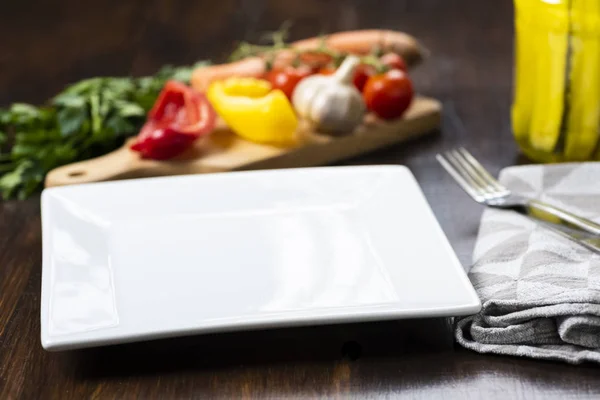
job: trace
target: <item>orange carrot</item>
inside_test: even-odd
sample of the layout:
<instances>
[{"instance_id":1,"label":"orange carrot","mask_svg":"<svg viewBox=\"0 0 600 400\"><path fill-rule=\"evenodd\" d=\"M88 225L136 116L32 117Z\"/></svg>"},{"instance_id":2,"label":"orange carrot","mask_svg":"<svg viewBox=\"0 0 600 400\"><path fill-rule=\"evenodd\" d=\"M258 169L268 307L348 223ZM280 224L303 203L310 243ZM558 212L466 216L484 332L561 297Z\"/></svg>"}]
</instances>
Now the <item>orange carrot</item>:
<instances>
[{"instance_id":1,"label":"orange carrot","mask_svg":"<svg viewBox=\"0 0 600 400\"><path fill-rule=\"evenodd\" d=\"M327 36L325 42L326 46L335 50L360 55L365 55L371 52L373 48L378 46L382 49L400 54L409 65L413 65L420 61L422 56L420 46L415 38L405 33L396 31L386 30L359 30L336 33ZM321 38L316 37L295 42L291 45L301 50L316 48L321 44Z\"/></svg>"},{"instance_id":2,"label":"orange carrot","mask_svg":"<svg viewBox=\"0 0 600 400\"><path fill-rule=\"evenodd\" d=\"M327 36L325 42L327 47L336 51L361 55L366 55L377 47L385 51L390 51L401 55L405 60L408 66L416 65L423 57L421 47L415 38L405 33L387 30L359 30L335 33ZM204 91L212 81L223 79L233 76L255 77L259 78L264 75L266 66L264 60L260 57L249 57L242 60L230 63L197 68L193 73L191 83L196 90ZM322 38L315 37L291 43L292 47L303 50L317 49L322 44ZM282 50L276 55L275 65L280 66L289 64L295 58L292 50Z\"/></svg>"}]
</instances>

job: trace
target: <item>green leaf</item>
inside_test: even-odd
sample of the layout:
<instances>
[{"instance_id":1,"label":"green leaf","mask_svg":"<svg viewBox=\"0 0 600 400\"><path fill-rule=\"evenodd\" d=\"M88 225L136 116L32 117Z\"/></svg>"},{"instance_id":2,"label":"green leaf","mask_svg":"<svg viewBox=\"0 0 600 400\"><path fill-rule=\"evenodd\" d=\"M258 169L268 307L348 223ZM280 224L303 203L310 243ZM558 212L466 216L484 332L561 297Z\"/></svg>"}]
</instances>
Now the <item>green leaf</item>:
<instances>
[{"instance_id":1,"label":"green leaf","mask_svg":"<svg viewBox=\"0 0 600 400\"><path fill-rule=\"evenodd\" d=\"M30 130L17 132L15 136L15 144L20 143L25 143L39 145L43 145L47 142L51 141L60 140L61 136L60 132L55 130L38 129L36 130Z\"/></svg>"},{"instance_id":2,"label":"green leaf","mask_svg":"<svg viewBox=\"0 0 600 400\"><path fill-rule=\"evenodd\" d=\"M9 123L11 119L11 115L9 110L4 109L0 109L0 124L2 125L7 124Z\"/></svg>"},{"instance_id":3,"label":"green leaf","mask_svg":"<svg viewBox=\"0 0 600 400\"><path fill-rule=\"evenodd\" d=\"M134 90L135 88L134 82L129 78L109 78L106 82L106 89L118 94L125 94Z\"/></svg>"},{"instance_id":4,"label":"green leaf","mask_svg":"<svg viewBox=\"0 0 600 400\"><path fill-rule=\"evenodd\" d=\"M56 145L51 148L45 148L38 153L38 161L45 171L47 171L59 166L73 161L77 159L80 153L73 147L71 143L61 143L63 144Z\"/></svg>"},{"instance_id":5,"label":"green leaf","mask_svg":"<svg viewBox=\"0 0 600 400\"><path fill-rule=\"evenodd\" d=\"M146 115L146 113L143 107L136 103L127 101L115 101L115 107L119 115L123 117L142 117Z\"/></svg>"},{"instance_id":6,"label":"green leaf","mask_svg":"<svg viewBox=\"0 0 600 400\"><path fill-rule=\"evenodd\" d=\"M101 85L104 78L90 78L92 79L87 79L71 85L66 88L61 95L65 93L70 94L83 94L87 92L99 91Z\"/></svg>"},{"instance_id":7,"label":"green leaf","mask_svg":"<svg viewBox=\"0 0 600 400\"><path fill-rule=\"evenodd\" d=\"M32 156L34 157L38 154L39 148L37 145L25 143L18 143L13 146L12 150L12 154L13 158L24 158L28 156Z\"/></svg>"},{"instance_id":8,"label":"green leaf","mask_svg":"<svg viewBox=\"0 0 600 400\"><path fill-rule=\"evenodd\" d=\"M54 106L58 106L74 108L82 108L85 106L85 102L84 98L78 95L73 94L69 93L64 93L55 97L52 102Z\"/></svg>"},{"instance_id":9,"label":"green leaf","mask_svg":"<svg viewBox=\"0 0 600 400\"><path fill-rule=\"evenodd\" d=\"M16 194L16 195L19 200L23 200L30 196L35 192L39 190L43 185L45 174L45 172L38 166L34 164L23 171L21 179L22 179L22 182Z\"/></svg>"},{"instance_id":10,"label":"green leaf","mask_svg":"<svg viewBox=\"0 0 600 400\"><path fill-rule=\"evenodd\" d=\"M104 120L109 113L115 108L115 104L114 104L116 100L109 94L105 93L99 98L98 115L99 115L101 120Z\"/></svg>"},{"instance_id":11,"label":"green leaf","mask_svg":"<svg viewBox=\"0 0 600 400\"><path fill-rule=\"evenodd\" d=\"M28 104L21 103L17 103L10 108L8 117L3 117L6 125L10 125L14 127L19 127L29 129L51 125L54 120L54 109L39 108Z\"/></svg>"},{"instance_id":12,"label":"green leaf","mask_svg":"<svg viewBox=\"0 0 600 400\"><path fill-rule=\"evenodd\" d=\"M155 81L153 77L142 77L137 80L138 87L140 91L146 92L150 90L153 86Z\"/></svg>"},{"instance_id":13,"label":"green leaf","mask_svg":"<svg viewBox=\"0 0 600 400\"><path fill-rule=\"evenodd\" d=\"M60 132L62 136L70 136L78 132L85 133L82 129L84 123L87 118L87 112L84 108L80 108L68 107L60 110L57 114L57 118Z\"/></svg>"},{"instance_id":14,"label":"green leaf","mask_svg":"<svg viewBox=\"0 0 600 400\"><path fill-rule=\"evenodd\" d=\"M10 110L11 114L11 119L10 123L22 125L30 125L34 124L38 122L41 115L38 108L28 104L20 103L16 103L12 105Z\"/></svg>"},{"instance_id":15,"label":"green leaf","mask_svg":"<svg viewBox=\"0 0 600 400\"><path fill-rule=\"evenodd\" d=\"M28 179L24 179L22 186L17 195L18 200L25 200L38 190L42 186L45 175L40 172L35 173L29 173Z\"/></svg>"},{"instance_id":16,"label":"green leaf","mask_svg":"<svg viewBox=\"0 0 600 400\"><path fill-rule=\"evenodd\" d=\"M164 66L155 76L155 79L160 79L165 81L170 79L188 83L190 82L192 73L194 69L201 67L211 65L210 61L206 60L196 62L193 66L175 67L168 65Z\"/></svg>"},{"instance_id":17,"label":"green leaf","mask_svg":"<svg viewBox=\"0 0 600 400\"><path fill-rule=\"evenodd\" d=\"M28 116L32 118L38 117L39 115L39 108L32 105L24 103L16 103L12 105L10 110L12 114L17 114L23 116Z\"/></svg>"},{"instance_id":18,"label":"green leaf","mask_svg":"<svg viewBox=\"0 0 600 400\"><path fill-rule=\"evenodd\" d=\"M134 97L133 101L142 107L142 108L146 114L153 106L158 94L158 91L154 92L149 91L145 92L139 91L141 92L136 93Z\"/></svg>"},{"instance_id":19,"label":"green leaf","mask_svg":"<svg viewBox=\"0 0 600 400\"><path fill-rule=\"evenodd\" d=\"M6 199L17 196L19 199L23 199L33 193L43 180L43 176L32 161L28 160L25 160L17 164L18 165L13 170L3 175L0 179L0 193L2 193L2 197Z\"/></svg>"},{"instance_id":20,"label":"green leaf","mask_svg":"<svg viewBox=\"0 0 600 400\"><path fill-rule=\"evenodd\" d=\"M169 64L165 65L155 74L153 78L159 80L157 79L162 79L162 80L170 78L173 74L175 69L173 65Z\"/></svg>"},{"instance_id":21,"label":"green leaf","mask_svg":"<svg viewBox=\"0 0 600 400\"><path fill-rule=\"evenodd\" d=\"M193 69L192 71L191 67L186 69L181 69L174 71L170 78L170 79L187 83L190 82Z\"/></svg>"},{"instance_id":22,"label":"green leaf","mask_svg":"<svg viewBox=\"0 0 600 400\"><path fill-rule=\"evenodd\" d=\"M38 110L38 122L40 126L51 127L55 125L56 121L56 109L54 108L41 108L39 109Z\"/></svg>"},{"instance_id":23,"label":"green leaf","mask_svg":"<svg viewBox=\"0 0 600 400\"><path fill-rule=\"evenodd\" d=\"M135 133L137 132L136 126L129 121L125 118L120 115L114 115L108 119L106 123L106 127L112 131L116 135L125 135Z\"/></svg>"}]
</instances>

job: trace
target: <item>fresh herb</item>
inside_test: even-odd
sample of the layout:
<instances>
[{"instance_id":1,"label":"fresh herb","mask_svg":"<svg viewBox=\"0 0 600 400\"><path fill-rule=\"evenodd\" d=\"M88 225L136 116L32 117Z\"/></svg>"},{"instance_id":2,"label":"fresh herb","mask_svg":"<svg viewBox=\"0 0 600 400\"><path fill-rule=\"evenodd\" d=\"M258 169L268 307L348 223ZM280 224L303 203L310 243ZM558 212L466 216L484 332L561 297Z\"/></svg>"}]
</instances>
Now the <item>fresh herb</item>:
<instances>
[{"instance_id":1,"label":"fresh herb","mask_svg":"<svg viewBox=\"0 0 600 400\"><path fill-rule=\"evenodd\" d=\"M137 78L104 77L89 79L73 84L49 101L49 105L40 107L21 103L14 104L7 109L0 109L0 194L5 199L13 198L24 199L42 187L45 176L50 170L59 166L104 154L120 146L126 138L137 133L165 82L170 79L189 82L193 69L208 63L202 62L193 66L181 67L166 66L153 76Z\"/></svg>"},{"instance_id":2,"label":"fresh herb","mask_svg":"<svg viewBox=\"0 0 600 400\"><path fill-rule=\"evenodd\" d=\"M280 51L285 50L289 52L295 56L291 63L295 67L301 64L306 64L310 66L322 66L323 60L327 60L326 64L330 64L337 68L340 66L347 54L336 50L327 46L327 35L323 34L319 35L319 44L314 48L302 49L294 48L288 41L291 23L286 20L277 31L265 33L261 38L261 44L255 44L244 41L240 42L229 57L229 61L234 62L249 57L260 57L264 59L268 70L273 68L276 56ZM372 63L372 55L363 57L367 63Z\"/></svg>"},{"instance_id":3,"label":"fresh herb","mask_svg":"<svg viewBox=\"0 0 600 400\"><path fill-rule=\"evenodd\" d=\"M264 56L268 56L279 50L289 48L289 46L286 42L289 36L289 32L292 25L291 21L284 21L283 23L277 31L269 32L265 32L261 37L261 42L266 42L266 45L258 45L245 41L240 42L229 57L229 61L237 61L247 57L259 55Z\"/></svg>"}]
</instances>

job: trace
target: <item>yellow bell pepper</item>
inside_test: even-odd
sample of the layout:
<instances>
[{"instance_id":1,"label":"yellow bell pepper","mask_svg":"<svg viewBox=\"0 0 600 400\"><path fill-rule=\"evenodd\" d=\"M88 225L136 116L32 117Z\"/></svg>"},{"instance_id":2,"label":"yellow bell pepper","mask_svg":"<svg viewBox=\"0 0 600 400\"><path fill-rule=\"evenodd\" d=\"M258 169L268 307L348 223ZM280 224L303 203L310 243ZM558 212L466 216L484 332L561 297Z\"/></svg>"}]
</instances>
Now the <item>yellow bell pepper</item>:
<instances>
[{"instance_id":1,"label":"yellow bell pepper","mask_svg":"<svg viewBox=\"0 0 600 400\"><path fill-rule=\"evenodd\" d=\"M244 138L254 142L281 145L290 145L296 141L296 131L298 120L290 102L281 90L272 90L270 83L266 81L253 78L241 77L233 77L225 80L212 82L207 91L207 97L214 108L219 115L235 133Z\"/></svg>"}]
</instances>

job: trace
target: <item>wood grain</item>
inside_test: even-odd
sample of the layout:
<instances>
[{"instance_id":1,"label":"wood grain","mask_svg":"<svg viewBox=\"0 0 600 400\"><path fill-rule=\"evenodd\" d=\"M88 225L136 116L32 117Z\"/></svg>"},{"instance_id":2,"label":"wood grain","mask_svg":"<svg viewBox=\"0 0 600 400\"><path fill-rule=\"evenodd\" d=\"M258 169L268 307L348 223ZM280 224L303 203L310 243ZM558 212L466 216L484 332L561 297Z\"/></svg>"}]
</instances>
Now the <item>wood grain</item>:
<instances>
[{"instance_id":1,"label":"wood grain","mask_svg":"<svg viewBox=\"0 0 600 400\"><path fill-rule=\"evenodd\" d=\"M0 14L0 105L14 100L40 102L71 81L98 74L149 74L165 63L183 63L207 57L223 57L237 40L258 38L261 30L277 28L284 20L294 18L293 40L326 31L366 28L387 28L411 32L431 51L431 56L412 75L419 93L442 100L444 108L441 133L345 162L349 164L405 164L413 171L442 226L463 263L468 265L482 208L472 204L433 159L438 151L464 144L496 174L502 167L521 162L509 128L512 70L512 6L510 0L489 2L477 0L233 0L207 1L176 0L79 2L74 0L4 2ZM574 366L509 357L481 355L452 346L450 328L442 321L378 324L240 333L129 345L78 352L44 353L39 342L39 303L41 256L39 197L25 201L0 203L0 399L162 398L296 398L535 399L599 398L600 390L599 370L594 365Z\"/></svg>"},{"instance_id":2,"label":"wood grain","mask_svg":"<svg viewBox=\"0 0 600 400\"><path fill-rule=\"evenodd\" d=\"M130 150L130 142L126 143L119 149L100 157L59 167L49 172L44 183L46 187L59 186L112 180L174 175L209 173L245 170L308 167L329 164L360 155L388 146L410 140L430 133L439 126L441 115L441 104L436 100L417 96L402 118L391 121L380 120L369 114L365 116L364 121L352 134L341 137L335 137L317 134L308 127L298 129L298 145L291 147L279 147L250 142L234 134L224 123L218 124L214 132L208 137L195 143L194 147L175 159L166 161L143 159L137 153Z\"/></svg>"}]
</instances>

